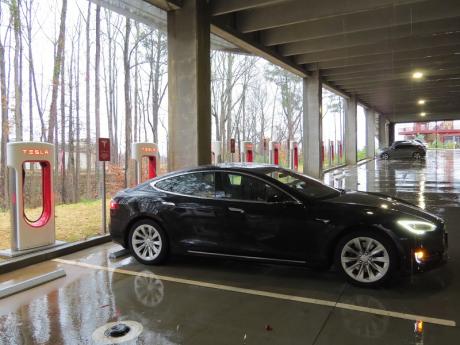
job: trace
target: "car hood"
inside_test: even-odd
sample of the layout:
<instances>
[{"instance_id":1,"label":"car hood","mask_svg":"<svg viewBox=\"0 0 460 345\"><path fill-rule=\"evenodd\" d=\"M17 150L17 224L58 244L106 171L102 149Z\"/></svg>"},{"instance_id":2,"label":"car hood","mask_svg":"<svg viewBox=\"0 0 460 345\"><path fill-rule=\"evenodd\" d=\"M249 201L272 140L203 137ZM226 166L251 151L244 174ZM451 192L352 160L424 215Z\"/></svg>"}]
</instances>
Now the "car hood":
<instances>
[{"instance_id":1,"label":"car hood","mask_svg":"<svg viewBox=\"0 0 460 345\"><path fill-rule=\"evenodd\" d=\"M351 191L342 193L341 195L328 200L328 202L352 205L367 206L376 209L380 209L383 211L388 210L427 220L433 222L443 221L440 218L412 204L401 199L388 196L383 194L368 192Z\"/></svg>"}]
</instances>

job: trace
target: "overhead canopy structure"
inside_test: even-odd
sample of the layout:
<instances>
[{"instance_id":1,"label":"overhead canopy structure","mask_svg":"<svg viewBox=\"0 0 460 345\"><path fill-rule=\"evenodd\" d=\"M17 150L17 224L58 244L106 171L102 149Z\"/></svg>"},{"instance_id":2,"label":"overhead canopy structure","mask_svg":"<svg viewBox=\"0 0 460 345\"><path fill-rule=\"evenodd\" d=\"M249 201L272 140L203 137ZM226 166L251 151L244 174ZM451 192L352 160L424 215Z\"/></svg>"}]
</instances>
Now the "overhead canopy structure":
<instances>
[{"instance_id":1,"label":"overhead canopy structure","mask_svg":"<svg viewBox=\"0 0 460 345\"><path fill-rule=\"evenodd\" d=\"M307 76L314 71L318 71L323 83L349 96L356 96L357 100L379 112L393 122L451 119L460 118L460 1L456 0L296 0L210 0L211 16L211 32L248 51L259 55L303 77ZM152 3L165 9L172 10L181 6L183 1L147 0ZM413 79L413 72L423 72L423 78ZM417 101L421 99L425 100L423 107ZM426 117L421 119L421 112L426 113Z\"/></svg>"}]
</instances>

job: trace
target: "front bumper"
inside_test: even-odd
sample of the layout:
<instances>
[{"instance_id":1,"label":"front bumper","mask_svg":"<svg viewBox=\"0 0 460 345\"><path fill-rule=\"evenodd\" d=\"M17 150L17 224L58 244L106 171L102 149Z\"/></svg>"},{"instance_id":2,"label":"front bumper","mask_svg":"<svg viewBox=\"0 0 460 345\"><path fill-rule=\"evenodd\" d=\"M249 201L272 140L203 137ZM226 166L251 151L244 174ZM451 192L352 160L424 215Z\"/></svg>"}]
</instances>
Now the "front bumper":
<instances>
[{"instance_id":1,"label":"front bumper","mask_svg":"<svg viewBox=\"0 0 460 345\"><path fill-rule=\"evenodd\" d=\"M442 233L442 243L440 246L434 238L427 240L422 240L418 241L417 247L413 250L411 263L411 272L414 273L421 272L425 272L439 267L447 263L448 259L448 235L443 228ZM423 259L417 259L414 253L418 250L422 250L424 254Z\"/></svg>"}]
</instances>

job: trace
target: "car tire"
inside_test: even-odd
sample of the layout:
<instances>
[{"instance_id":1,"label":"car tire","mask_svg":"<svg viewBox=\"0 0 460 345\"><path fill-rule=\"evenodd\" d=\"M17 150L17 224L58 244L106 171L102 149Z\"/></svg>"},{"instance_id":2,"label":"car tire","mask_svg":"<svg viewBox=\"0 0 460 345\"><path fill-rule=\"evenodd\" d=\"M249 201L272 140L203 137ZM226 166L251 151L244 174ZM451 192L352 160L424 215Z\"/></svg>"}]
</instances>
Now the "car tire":
<instances>
[{"instance_id":1,"label":"car tire","mask_svg":"<svg viewBox=\"0 0 460 345\"><path fill-rule=\"evenodd\" d=\"M387 160L389 159L389 157L388 153L383 153L381 156L382 159Z\"/></svg>"},{"instance_id":2,"label":"car tire","mask_svg":"<svg viewBox=\"0 0 460 345\"><path fill-rule=\"evenodd\" d=\"M419 152L415 152L414 154L413 152L413 158L417 160L420 160L421 158L421 154Z\"/></svg>"},{"instance_id":3,"label":"car tire","mask_svg":"<svg viewBox=\"0 0 460 345\"><path fill-rule=\"evenodd\" d=\"M354 285L365 287L377 287L390 283L397 274L398 270L398 259L397 250L393 242L384 235L369 230L350 233L340 239L335 251L335 264L337 268L346 279Z\"/></svg>"},{"instance_id":4,"label":"car tire","mask_svg":"<svg viewBox=\"0 0 460 345\"><path fill-rule=\"evenodd\" d=\"M147 265L156 265L165 261L169 252L169 243L165 232L157 223L151 220L145 219L137 222L130 229L128 240L129 250L136 260Z\"/></svg>"}]
</instances>

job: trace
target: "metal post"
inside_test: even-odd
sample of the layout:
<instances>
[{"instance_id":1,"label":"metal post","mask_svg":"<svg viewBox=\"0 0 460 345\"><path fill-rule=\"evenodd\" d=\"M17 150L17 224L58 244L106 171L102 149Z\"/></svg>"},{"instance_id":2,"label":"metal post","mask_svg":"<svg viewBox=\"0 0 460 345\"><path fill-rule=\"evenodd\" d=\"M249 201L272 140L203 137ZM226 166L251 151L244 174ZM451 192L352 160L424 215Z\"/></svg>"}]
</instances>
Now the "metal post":
<instances>
[{"instance_id":1,"label":"metal post","mask_svg":"<svg viewBox=\"0 0 460 345\"><path fill-rule=\"evenodd\" d=\"M103 161L103 172L102 195L102 226L103 234L107 233L106 232L106 163L107 162Z\"/></svg>"}]
</instances>

